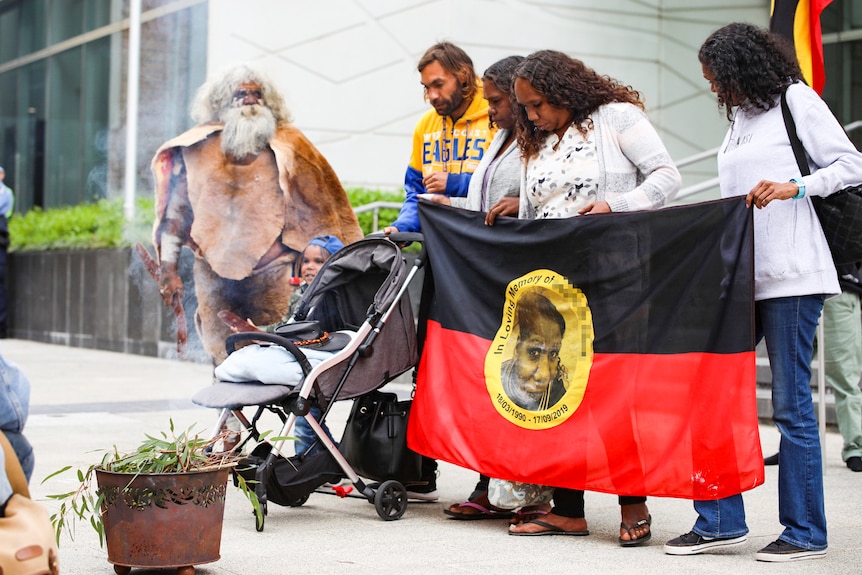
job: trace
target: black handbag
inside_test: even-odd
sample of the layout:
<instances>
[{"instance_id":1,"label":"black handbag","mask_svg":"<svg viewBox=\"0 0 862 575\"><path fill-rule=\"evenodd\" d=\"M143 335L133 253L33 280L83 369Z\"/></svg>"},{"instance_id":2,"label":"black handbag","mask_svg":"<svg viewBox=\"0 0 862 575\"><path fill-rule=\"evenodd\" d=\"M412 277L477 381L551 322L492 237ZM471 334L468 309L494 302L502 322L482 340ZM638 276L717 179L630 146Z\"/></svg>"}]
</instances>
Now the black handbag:
<instances>
[{"instance_id":1,"label":"black handbag","mask_svg":"<svg viewBox=\"0 0 862 575\"><path fill-rule=\"evenodd\" d=\"M421 474L421 455L409 449L406 442L406 434L408 419L412 403L412 400L399 400L395 393L374 391L355 400L338 448L359 476L379 481L393 479L403 483L419 481Z\"/></svg>"},{"instance_id":2,"label":"black handbag","mask_svg":"<svg viewBox=\"0 0 862 575\"><path fill-rule=\"evenodd\" d=\"M811 201L819 220L836 265L854 263L862 260L862 184L840 190L826 197L811 196ZM786 93L781 94L781 107L785 125L799 170L803 176L809 175L810 171L805 156L804 148L797 135L795 123L786 100Z\"/></svg>"}]
</instances>

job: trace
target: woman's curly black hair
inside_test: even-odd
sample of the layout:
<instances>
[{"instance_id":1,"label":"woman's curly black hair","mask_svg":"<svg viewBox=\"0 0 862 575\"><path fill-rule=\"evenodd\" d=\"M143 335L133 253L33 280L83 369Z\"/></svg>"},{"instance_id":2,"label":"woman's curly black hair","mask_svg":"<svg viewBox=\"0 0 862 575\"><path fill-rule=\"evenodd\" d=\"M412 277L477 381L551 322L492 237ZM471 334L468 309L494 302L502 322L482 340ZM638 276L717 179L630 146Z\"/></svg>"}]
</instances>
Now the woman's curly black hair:
<instances>
[{"instance_id":1,"label":"woman's curly black hair","mask_svg":"<svg viewBox=\"0 0 862 575\"><path fill-rule=\"evenodd\" d=\"M584 136L591 126L589 118L600 106L614 102L631 103L644 110L643 99L638 92L610 77L601 75L578 60L558 51L542 50L529 55L516 69L513 80L520 78L529 82L535 91L543 95L551 106L566 109L571 112L573 122ZM549 133L537 129L527 117L525 109L515 101L512 90L517 139L523 155L528 159L536 156Z\"/></svg>"},{"instance_id":2,"label":"woman's curly black hair","mask_svg":"<svg viewBox=\"0 0 862 575\"><path fill-rule=\"evenodd\" d=\"M753 109L768 110L777 105L777 97L791 84L804 80L792 46L782 37L765 29L746 23L731 23L713 32L702 45L697 58L712 76L712 83L717 95L719 108L724 110L728 119L732 119L732 109L735 104L747 110Z\"/></svg>"}]
</instances>

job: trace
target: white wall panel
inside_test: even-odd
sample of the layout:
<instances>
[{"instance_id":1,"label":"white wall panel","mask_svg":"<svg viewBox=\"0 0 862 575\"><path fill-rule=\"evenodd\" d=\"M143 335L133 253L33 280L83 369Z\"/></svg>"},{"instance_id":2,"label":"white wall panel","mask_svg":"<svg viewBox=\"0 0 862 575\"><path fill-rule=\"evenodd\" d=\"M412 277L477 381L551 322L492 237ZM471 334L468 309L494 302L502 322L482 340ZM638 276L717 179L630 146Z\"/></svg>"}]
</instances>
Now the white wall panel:
<instances>
[{"instance_id":1,"label":"white wall panel","mask_svg":"<svg viewBox=\"0 0 862 575\"><path fill-rule=\"evenodd\" d=\"M548 48L561 50L643 92L649 115L662 133L673 156L677 159L716 146L727 126L697 64L696 51L711 30L737 19L766 25L770 0L321 0L209 0L208 72L213 73L239 63L247 63L265 70L283 91L297 123L324 153L346 185L400 188L409 153L412 129L427 105L423 102L416 62L428 45L447 39L464 48L473 59L478 73L502 57ZM683 171L689 184L713 175L714 165L707 162Z\"/></svg>"}]
</instances>

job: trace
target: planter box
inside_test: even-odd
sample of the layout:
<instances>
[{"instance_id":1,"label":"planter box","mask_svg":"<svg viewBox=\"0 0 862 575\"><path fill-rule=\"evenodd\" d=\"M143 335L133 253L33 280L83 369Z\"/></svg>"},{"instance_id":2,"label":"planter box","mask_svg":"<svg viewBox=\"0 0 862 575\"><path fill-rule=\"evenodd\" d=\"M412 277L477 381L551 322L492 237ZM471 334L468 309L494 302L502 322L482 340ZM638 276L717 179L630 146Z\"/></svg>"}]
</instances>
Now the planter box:
<instances>
[{"instance_id":1,"label":"planter box","mask_svg":"<svg viewBox=\"0 0 862 575\"><path fill-rule=\"evenodd\" d=\"M174 315L162 303L156 283L146 271L132 248L96 250L61 250L10 253L7 277L9 293L9 337L70 346L168 358L177 358ZM204 351L195 329L194 315L197 306L192 269L195 255L185 247L180 254L179 272L185 286L183 303L189 332L184 359L209 364L212 358ZM409 285L415 314L418 310L423 278L421 274ZM408 265L412 265L414 255L406 254Z\"/></svg>"},{"instance_id":2,"label":"planter box","mask_svg":"<svg viewBox=\"0 0 862 575\"><path fill-rule=\"evenodd\" d=\"M179 575L193 575L195 565L219 560L225 500L229 468L185 473L145 474L118 473L96 470L99 493L104 494L103 515L108 561L115 565L115 573L126 574L132 567L153 568L176 568Z\"/></svg>"}]
</instances>

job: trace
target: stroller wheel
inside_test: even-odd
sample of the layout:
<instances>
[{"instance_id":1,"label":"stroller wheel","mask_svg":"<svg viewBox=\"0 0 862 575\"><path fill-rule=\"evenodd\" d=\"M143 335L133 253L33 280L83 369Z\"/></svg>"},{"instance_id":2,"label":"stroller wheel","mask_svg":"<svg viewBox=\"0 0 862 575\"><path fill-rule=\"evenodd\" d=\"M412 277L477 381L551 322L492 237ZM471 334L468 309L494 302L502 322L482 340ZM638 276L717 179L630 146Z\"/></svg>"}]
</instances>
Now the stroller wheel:
<instances>
[{"instance_id":1,"label":"stroller wheel","mask_svg":"<svg viewBox=\"0 0 862 575\"><path fill-rule=\"evenodd\" d=\"M397 481L389 480L382 483L378 488L374 497L374 504L379 517L385 521L391 521L399 519L403 515L406 510L407 504L407 495L405 486Z\"/></svg>"}]
</instances>

